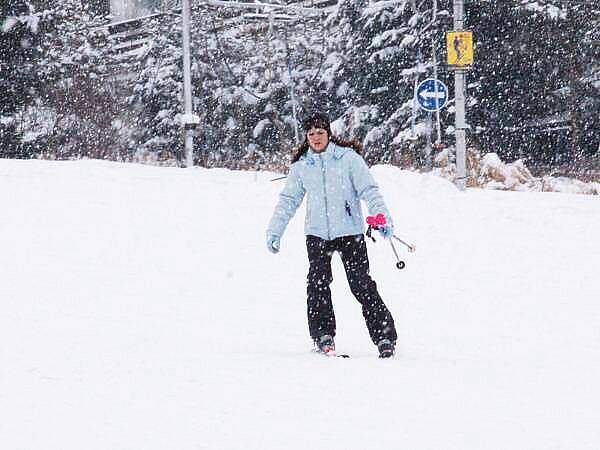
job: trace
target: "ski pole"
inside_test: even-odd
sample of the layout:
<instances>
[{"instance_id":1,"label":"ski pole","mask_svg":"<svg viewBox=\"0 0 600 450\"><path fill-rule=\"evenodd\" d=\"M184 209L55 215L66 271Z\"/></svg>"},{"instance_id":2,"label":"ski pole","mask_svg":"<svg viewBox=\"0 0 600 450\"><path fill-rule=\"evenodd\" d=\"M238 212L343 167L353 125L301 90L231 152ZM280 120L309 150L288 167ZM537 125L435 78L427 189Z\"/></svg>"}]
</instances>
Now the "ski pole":
<instances>
[{"instance_id":1,"label":"ski pole","mask_svg":"<svg viewBox=\"0 0 600 450\"><path fill-rule=\"evenodd\" d=\"M375 239L372 235L372 230L381 230L380 226L385 226L387 222L385 215L380 213L375 216L368 216L366 220L368 227L366 232L366 236L370 238L375 242ZM397 261L396 266L399 270L405 268L405 262L400 259L397 251L394 245L393 241L390 237L389 241ZM417 249L415 246L407 243L395 235L392 235L392 237L400 242L408 248L409 252L413 252Z\"/></svg>"},{"instance_id":2,"label":"ski pole","mask_svg":"<svg viewBox=\"0 0 600 450\"><path fill-rule=\"evenodd\" d=\"M397 240L407 247L409 252L414 252L416 251L416 247L413 245L407 243L395 235L391 236Z\"/></svg>"},{"instance_id":3,"label":"ski pole","mask_svg":"<svg viewBox=\"0 0 600 450\"><path fill-rule=\"evenodd\" d=\"M397 261L396 266L398 269L402 269L405 268L405 262L401 260L400 259L397 252L392 240L390 239L389 241L395 256Z\"/></svg>"}]
</instances>

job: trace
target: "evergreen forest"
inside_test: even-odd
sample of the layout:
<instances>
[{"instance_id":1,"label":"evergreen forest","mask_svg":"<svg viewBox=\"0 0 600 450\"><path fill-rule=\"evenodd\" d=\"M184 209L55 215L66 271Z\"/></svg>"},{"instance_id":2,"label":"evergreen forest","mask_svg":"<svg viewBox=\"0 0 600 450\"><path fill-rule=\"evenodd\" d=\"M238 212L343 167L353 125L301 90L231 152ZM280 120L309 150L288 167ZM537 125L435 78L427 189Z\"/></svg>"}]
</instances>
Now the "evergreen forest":
<instances>
[{"instance_id":1,"label":"evergreen forest","mask_svg":"<svg viewBox=\"0 0 600 450\"><path fill-rule=\"evenodd\" d=\"M454 73L446 64L446 32L454 26L452 0L341 0L313 15L211 6L192 1L191 48L193 110L201 119L194 138L194 159L197 166L286 171L296 141L303 138L298 124L313 111L326 112L334 122L334 133L362 141L367 161L425 170L435 165L441 147L452 153L454 142ZM92 4L78 0L0 0L0 156L7 158L92 158L182 165L183 149L181 118L183 111L182 32L180 8L157 9L151 15L124 23L115 23ZM535 173L598 174L600 137L600 4L594 0L465 0L465 29L473 31L475 63L466 75L467 151L482 154L494 152L506 161L523 160ZM437 117L414 106L415 83L433 76L435 59L437 76L449 87L449 103L439 114L440 144L436 146Z\"/></svg>"}]
</instances>

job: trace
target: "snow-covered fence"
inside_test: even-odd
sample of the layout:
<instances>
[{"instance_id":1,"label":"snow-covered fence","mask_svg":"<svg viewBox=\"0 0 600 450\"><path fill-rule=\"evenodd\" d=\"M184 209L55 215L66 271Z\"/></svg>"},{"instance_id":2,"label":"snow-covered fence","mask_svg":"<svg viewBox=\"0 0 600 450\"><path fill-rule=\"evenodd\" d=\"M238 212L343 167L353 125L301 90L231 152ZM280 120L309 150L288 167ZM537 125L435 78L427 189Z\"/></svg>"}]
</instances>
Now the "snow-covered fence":
<instances>
[{"instance_id":1,"label":"snow-covered fence","mask_svg":"<svg viewBox=\"0 0 600 450\"><path fill-rule=\"evenodd\" d=\"M124 57L124 58L135 57L148 45L151 35L146 26L149 22L158 19L164 15L159 13L133 19L129 19L104 25L100 27L106 29L109 35L111 40L114 44L112 48L115 53Z\"/></svg>"},{"instance_id":2,"label":"snow-covered fence","mask_svg":"<svg viewBox=\"0 0 600 450\"><path fill-rule=\"evenodd\" d=\"M159 21L168 20L172 16L180 13L180 10L173 9L168 12L159 12L138 17L109 23L96 27L96 29L104 29L108 33L109 37L113 44L111 48L112 52L124 60L137 57L148 47L153 33L153 26Z\"/></svg>"},{"instance_id":3,"label":"snow-covered fence","mask_svg":"<svg viewBox=\"0 0 600 450\"><path fill-rule=\"evenodd\" d=\"M323 9L328 12L332 11L338 4L338 0L292 0L287 3L291 5L296 5L308 8L318 8Z\"/></svg>"}]
</instances>

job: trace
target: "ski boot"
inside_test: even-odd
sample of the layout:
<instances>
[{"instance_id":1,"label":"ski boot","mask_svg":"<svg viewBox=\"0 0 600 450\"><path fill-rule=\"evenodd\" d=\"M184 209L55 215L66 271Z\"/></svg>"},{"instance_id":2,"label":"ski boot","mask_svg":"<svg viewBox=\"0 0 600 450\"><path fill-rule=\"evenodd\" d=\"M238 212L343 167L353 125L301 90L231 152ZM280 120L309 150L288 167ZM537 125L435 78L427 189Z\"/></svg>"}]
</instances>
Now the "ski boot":
<instances>
[{"instance_id":1,"label":"ski boot","mask_svg":"<svg viewBox=\"0 0 600 450\"><path fill-rule=\"evenodd\" d=\"M336 356L334 338L330 335L324 335L314 340L316 351L323 354L327 356Z\"/></svg>"},{"instance_id":2,"label":"ski boot","mask_svg":"<svg viewBox=\"0 0 600 450\"><path fill-rule=\"evenodd\" d=\"M395 343L388 339L382 339L377 345L379 353L379 357L382 358L389 358L394 356L395 352Z\"/></svg>"}]
</instances>

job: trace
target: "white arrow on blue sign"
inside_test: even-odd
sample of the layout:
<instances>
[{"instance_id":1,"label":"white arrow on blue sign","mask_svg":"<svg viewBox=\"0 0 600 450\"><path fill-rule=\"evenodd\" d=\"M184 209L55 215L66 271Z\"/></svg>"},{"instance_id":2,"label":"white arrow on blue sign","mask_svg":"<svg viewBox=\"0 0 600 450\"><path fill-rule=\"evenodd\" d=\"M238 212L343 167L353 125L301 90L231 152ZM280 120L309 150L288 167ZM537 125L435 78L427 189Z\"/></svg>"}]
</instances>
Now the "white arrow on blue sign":
<instances>
[{"instance_id":1,"label":"white arrow on blue sign","mask_svg":"<svg viewBox=\"0 0 600 450\"><path fill-rule=\"evenodd\" d=\"M429 78L422 81L418 86L416 90L416 98L421 108L429 112L433 112L443 108L446 104L448 100L448 87L441 81L433 78Z\"/></svg>"}]
</instances>

